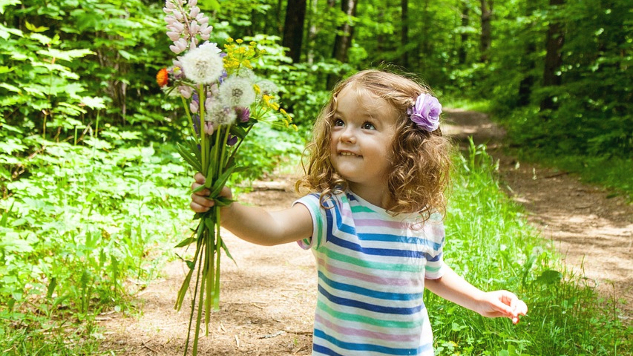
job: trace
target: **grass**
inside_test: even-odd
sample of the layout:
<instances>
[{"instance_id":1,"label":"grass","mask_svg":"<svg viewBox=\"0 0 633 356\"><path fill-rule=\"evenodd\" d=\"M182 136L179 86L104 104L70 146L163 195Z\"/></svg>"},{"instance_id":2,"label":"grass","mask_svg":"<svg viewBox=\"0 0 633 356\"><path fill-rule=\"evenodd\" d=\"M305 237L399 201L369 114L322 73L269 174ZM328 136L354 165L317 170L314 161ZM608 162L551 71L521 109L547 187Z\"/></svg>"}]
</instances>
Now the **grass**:
<instances>
[{"instance_id":1,"label":"grass","mask_svg":"<svg viewBox=\"0 0 633 356\"><path fill-rule=\"evenodd\" d=\"M463 110L475 111L488 113L490 110L491 101L483 99L478 101L465 99L458 96L459 97L454 97L444 98L447 100L443 100L443 106L449 108L459 108Z\"/></svg>"},{"instance_id":2,"label":"grass","mask_svg":"<svg viewBox=\"0 0 633 356\"><path fill-rule=\"evenodd\" d=\"M583 279L566 270L553 250L526 221L524 211L500 191L496 178L496 166L483 147L472 145L468 157L457 157L457 172L446 223L447 237L446 262L473 284L485 290L506 289L513 291L526 301L531 311L515 326L505 319L488 319L429 294L427 304L434 329L437 351L443 355L630 355L633 350L628 339L633 329L622 324L613 303L598 296L592 288L583 285Z\"/></svg>"}]
</instances>

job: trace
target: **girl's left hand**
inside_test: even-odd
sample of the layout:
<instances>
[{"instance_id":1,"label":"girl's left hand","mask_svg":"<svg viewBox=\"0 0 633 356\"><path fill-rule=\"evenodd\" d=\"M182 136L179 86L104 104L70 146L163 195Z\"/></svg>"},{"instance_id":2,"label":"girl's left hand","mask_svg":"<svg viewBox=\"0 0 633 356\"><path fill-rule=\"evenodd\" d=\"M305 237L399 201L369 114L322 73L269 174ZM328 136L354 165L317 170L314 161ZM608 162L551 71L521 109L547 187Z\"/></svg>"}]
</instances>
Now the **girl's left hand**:
<instances>
[{"instance_id":1,"label":"girl's left hand","mask_svg":"<svg viewBox=\"0 0 633 356\"><path fill-rule=\"evenodd\" d=\"M511 319L514 324L518 324L520 315L526 315L528 309L527 305L514 294L508 291L500 290L499 291L485 292L480 304L481 308L478 312L482 315L488 317L507 317Z\"/></svg>"}]
</instances>

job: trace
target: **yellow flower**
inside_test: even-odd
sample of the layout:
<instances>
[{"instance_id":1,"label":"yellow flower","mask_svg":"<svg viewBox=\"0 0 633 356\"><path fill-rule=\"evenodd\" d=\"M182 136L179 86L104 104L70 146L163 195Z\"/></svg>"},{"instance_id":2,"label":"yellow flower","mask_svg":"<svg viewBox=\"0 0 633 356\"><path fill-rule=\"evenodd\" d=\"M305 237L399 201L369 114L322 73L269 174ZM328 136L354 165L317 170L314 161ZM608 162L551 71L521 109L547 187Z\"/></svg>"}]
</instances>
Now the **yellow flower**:
<instances>
[{"instance_id":1,"label":"yellow flower","mask_svg":"<svg viewBox=\"0 0 633 356\"><path fill-rule=\"evenodd\" d=\"M269 95L263 95L263 99L267 107L268 107L274 110L279 110L280 106L276 103L270 101L275 98Z\"/></svg>"}]
</instances>

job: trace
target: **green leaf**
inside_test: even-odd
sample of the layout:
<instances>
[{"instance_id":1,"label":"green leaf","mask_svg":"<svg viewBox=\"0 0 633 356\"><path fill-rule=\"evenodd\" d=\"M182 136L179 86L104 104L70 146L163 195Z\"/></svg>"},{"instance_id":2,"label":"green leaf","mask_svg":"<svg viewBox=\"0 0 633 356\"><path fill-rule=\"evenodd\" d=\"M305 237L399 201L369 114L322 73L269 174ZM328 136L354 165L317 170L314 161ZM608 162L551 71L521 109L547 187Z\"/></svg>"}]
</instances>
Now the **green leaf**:
<instances>
[{"instance_id":1,"label":"green leaf","mask_svg":"<svg viewBox=\"0 0 633 356\"><path fill-rule=\"evenodd\" d=\"M7 225L8 216L12 210L15 203L15 200L14 200L8 210L5 211L5 213L3 213L0 219L0 227L6 227Z\"/></svg>"},{"instance_id":2,"label":"green leaf","mask_svg":"<svg viewBox=\"0 0 633 356\"><path fill-rule=\"evenodd\" d=\"M92 109L105 109L106 107L104 103L104 99L100 97L91 97L87 96L81 98L81 103L86 106L90 107Z\"/></svg>"},{"instance_id":3,"label":"green leaf","mask_svg":"<svg viewBox=\"0 0 633 356\"><path fill-rule=\"evenodd\" d=\"M0 87L2 87L10 91L16 92L17 93L21 93L21 92L20 88L17 87L7 83L0 83ZM0 72L1 74L1 69ZM6 66L5 68L7 68Z\"/></svg>"},{"instance_id":4,"label":"green leaf","mask_svg":"<svg viewBox=\"0 0 633 356\"><path fill-rule=\"evenodd\" d=\"M38 33L31 33L30 36L30 38L34 39L40 42L41 44L46 45L51 44L52 40L51 38L44 35L42 35Z\"/></svg>"},{"instance_id":5,"label":"green leaf","mask_svg":"<svg viewBox=\"0 0 633 356\"><path fill-rule=\"evenodd\" d=\"M52 277L50 282L47 288L47 293L46 298L49 299L51 298L57 285L57 278L53 277Z\"/></svg>"},{"instance_id":6,"label":"green leaf","mask_svg":"<svg viewBox=\"0 0 633 356\"><path fill-rule=\"evenodd\" d=\"M8 28L0 24L0 38L7 39L9 38L11 34L15 35L19 37L23 37L23 33L21 30L13 28ZM2 0L0 0L0 4Z\"/></svg>"},{"instance_id":7,"label":"green leaf","mask_svg":"<svg viewBox=\"0 0 633 356\"><path fill-rule=\"evenodd\" d=\"M537 282L543 284L554 284L559 283L562 279L563 275L559 271L551 270L545 270L536 280Z\"/></svg>"},{"instance_id":8,"label":"green leaf","mask_svg":"<svg viewBox=\"0 0 633 356\"><path fill-rule=\"evenodd\" d=\"M214 198L218 196L221 190L225 185L228 179L233 172L234 168L236 167L231 167L228 169L219 177L217 179L213 184L211 188L210 187L211 192L209 196Z\"/></svg>"},{"instance_id":9,"label":"green leaf","mask_svg":"<svg viewBox=\"0 0 633 356\"><path fill-rule=\"evenodd\" d=\"M221 242L221 246L228 258L230 258L234 263L237 267L237 263L230 253L228 249L228 248L224 242L223 238Z\"/></svg>"},{"instance_id":10,"label":"green leaf","mask_svg":"<svg viewBox=\"0 0 633 356\"><path fill-rule=\"evenodd\" d=\"M177 150L181 157L197 172L201 172L202 168L201 164L191 153L187 151L185 146L179 143L177 143Z\"/></svg>"},{"instance_id":11,"label":"green leaf","mask_svg":"<svg viewBox=\"0 0 633 356\"><path fill-rule=\"evenodd\" d=\"M245 138L246 134L246 130L236 125L232 125L230 129L231 134L235 135L236 136L241 140Z\"/></svg>"},{"instance_id":12,"label":"green leaf","mask_svg":"<svg viewBox=\"0 0 633 356\"><path fill-rule=\"evenodd\" d=\"M185 239L176 245L175 248L178 248L186 246L192 243L197 241L197 239L192 237Z\"/></svg>"},{"instance_id":13,"label":"green leaf","mask_svg":"<svg viewBox=\"0 0 633 356\"><path fill-rule=\"evenodd\" d=\"M38 27L37 27L27 21L25 21L25 25L28 30L34 32L43 32L48 30L50 28L42 26Z\"/></svg>"},{"instance_id":14,"label":"green leaf","mask_svg":"<svg viewBox=\"0 0 633 356\"><path fill-rule=\"evenodd\" d=\"M4 11L5 7L14 5L21 4L21 1L19 0L0 0L0 14L4 14Z\"/></svg>"},{"instance_id":15,"label":"green leaf","mask_svg":"<svg viewBox=\"0 0 633 356\"><path fill-rule=\"evenodd\" d=\"M200 1L201 8L206 10L207 9L213 11L217 11L221 9L221 5L220 5L219 1L215 0L204 0Z\"/></svg>"},{"instance_id":16,"label":"green leaf","mask_svg":"<svg viewBox=\"0 0 633 356\"><path fill-rule=\"evenodd\" d=\"M215 205L215 206L222 207L227 206L236 201L234 200L232 200L225 197L218 197L214 199Z\"/></svg>"},{"instance_id":17,"label":"green leaf","mask_svg":"<svg viewBox=\"0 0 633 356\"><path fill-rule=\"evenodd\" d=\"M36 52L42 55L52 57L61 60L71 61L76 58L81 58L85 56L90 54L94 54L94 52L88 49L76 49L67 51L63 51L52 48L48 48L45 50L40 50Z\"/></svg>"},{"instance_id":18,"label":"green leaf","mask_svg":"<svg viewBox=\"0 0 633 356\"><path fill-rule=\"evenodd\" d=\"M121 49L118 50L118 51L121 56L128 60L137 60L138 58L139 57L131 53Z\"/></svg>"}]
</instances>

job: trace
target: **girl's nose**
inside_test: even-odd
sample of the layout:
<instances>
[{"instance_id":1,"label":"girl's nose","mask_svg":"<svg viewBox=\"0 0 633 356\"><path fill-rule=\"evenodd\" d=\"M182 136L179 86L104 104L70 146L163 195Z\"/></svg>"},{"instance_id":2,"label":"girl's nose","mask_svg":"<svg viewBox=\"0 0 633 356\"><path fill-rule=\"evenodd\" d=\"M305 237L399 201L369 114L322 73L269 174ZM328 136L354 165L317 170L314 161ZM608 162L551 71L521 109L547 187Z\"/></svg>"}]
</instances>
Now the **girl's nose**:
<instances>
[{"instance_id":1,"label":"girl's nose","mask_svg":"<svg viewBox=\"0 0 633 356\"><path fill-rule=\"evenodd\" d=\"M345 130L341 133L340 140L343 142L355 143L356 142L356 138L352 128L349 126L345 128Z\"/></svg>"}]
</instances>

